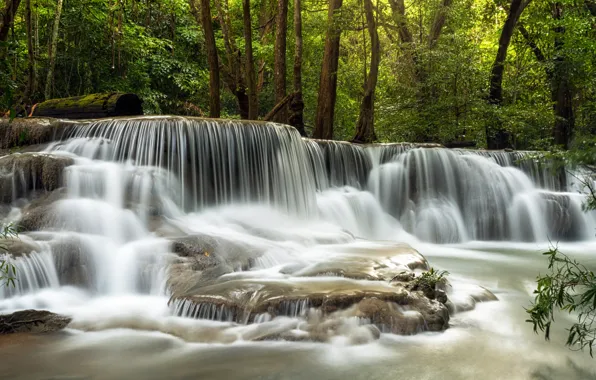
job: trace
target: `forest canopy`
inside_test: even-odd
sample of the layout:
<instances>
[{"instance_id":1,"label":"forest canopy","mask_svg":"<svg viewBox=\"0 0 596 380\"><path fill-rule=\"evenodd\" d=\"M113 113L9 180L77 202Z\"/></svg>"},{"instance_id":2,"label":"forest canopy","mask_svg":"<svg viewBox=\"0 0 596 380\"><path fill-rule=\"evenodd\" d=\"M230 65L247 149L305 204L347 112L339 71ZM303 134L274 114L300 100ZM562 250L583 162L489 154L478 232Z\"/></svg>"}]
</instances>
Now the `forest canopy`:
<instances>
[{"instance_id":1,"label":"forest canopy","mask_svg":"<svg viewBox=\"0 0 596 380\"><path fill-rule=\"evenodd\" d=\"M556 145L567 148L574 137L596 133L596 0L267 0L3 0L0 30L0 110L16 109L49 99L107 92L131 92L140 95L146 113L272 120L292 124L308 136L365 142L380 141L438 142L448 144L470 142L488 148L543 149Z\"/></svg>"}]
</instances>

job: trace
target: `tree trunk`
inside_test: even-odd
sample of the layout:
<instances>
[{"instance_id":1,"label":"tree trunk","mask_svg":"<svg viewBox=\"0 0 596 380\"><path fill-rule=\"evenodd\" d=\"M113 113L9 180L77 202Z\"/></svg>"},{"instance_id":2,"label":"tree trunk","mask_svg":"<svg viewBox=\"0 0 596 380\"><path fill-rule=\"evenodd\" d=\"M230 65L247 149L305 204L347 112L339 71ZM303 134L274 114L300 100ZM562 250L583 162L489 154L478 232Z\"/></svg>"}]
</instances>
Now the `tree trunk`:
<instances>
[{"instance_id":1,"label":"tree trunk","mask_svg":"<svg viewBox=\"0 0 596 380\"><path fill-rule=\"evenodd\" d=\"M500 35L498 52L494 61L491 72L489 96L489 103L494 104L502 104L502 83L504 70L504 66L508 50L513 33L517 23L525 7L528 5L529 1L521 0L512 0L509 8L509 12Z\"/></svg>"},{"instance_id":2,"label":"tree trunk","mask_svg":"<svg viewBox=\"0 0 596 380\"><path fill-rule=\"evenodd\" d=\"M413 37L408 27L405 12L405 5L404 0L389 0L392 11L393 16L396 23L398 27L398 31L401 42L405 44L413 44Z\"/></svg>"},{"instance_id":3,"label":"tree trunk","mask_svg":"<svg viewBox=\"0 0 596 380\"><path fill-rule=\"evenodd\" d=\"M26 0L25 20L26 24L27 43L28 53L28 66L27 70L28 74L27 85L24 97L26 102L30 104L31 102L31 98L36 90L35 60L35 53L33 43L32 19L31 16L31 0Z\"/></svg>"},{"instance_id":4,"label":"tree trunk","mask_svg":"<svg viewBox=\"0 0 596 380\"><path fill-rule=\"evenodd\" d=\"M333 134L334 112L337 90L337 74L339 57L340 39L341 31L339 26L335 19L335 14L342 7L343 0L329 0L328 19L328 23L320 80L316 115L315 118L315 129L313 134L313 138L326 139L333 139Z\"/></svg>"},{"instance_id":5,"label":"tree trunk","mask_svg":"<svg viewBox=\"0 0 596 380\"><path fill-rule=\"evenodd\" d=\"M303 48L302 29L301 4L301 0L294 0L294 18L295 40L294 66L293 68L294 90L295 94L290 103L290 107L291 113L289 123L297 129L302 136L306 136L304 125L303 111L304 109L304 103L302 95L302 52Z\"/></svg>"},{"instance_id":6,"label":"tree trunk","mask_svg":"<svg viewBox=\"0 0 596 380\"><path fill-rule=\"evenodd\" d=\"M209 74L210 110L209 115L213 118L219 118L221 110L220 95L220 81L219 62L215 39L212 22L210 0L200 0L200 11L196 5L195 0L189 0L191 11L196 20L202 27L204 33L206 50L209 69Z\"/></svg>"},{"instance_id":7,"label":"tree trunk","mask_svg":"<svg viewBox=\"0 0 596 380\"><path fill-rule=\"evenodd\" d=\"M566 149L568 148L574 126L573 94L568 72L566 66L564 49L564 41L565 27L559 24L555 28L555 40L552 94L552 98L554 105L555 123L553 133L554 143ZM563 6L559 1L553 5L553 18L560 22L563 18Z\"/></svg>"},{"instance_id":8,"label":"tree trunk","mask_svg":"<svg viewBox=\"0 0 596 380\"><path fill-rule=\"evenodd\" d=\"M497 54L491 70L490 84L488 100L489 104L500 106L503 100L502 85L505 61L513 33L520 16L530 0L512 0L509 7L508 16L501 32ZM493 120L492 125L487 124L486 129L486 139L488 149L502 149L510 147L510 137L508 132L504 130L499 120Z\"/></svg>"},{"instance_id":9,"label":"tree trunk","mask_svg":"<svg viewBox=\"0 0 596 380\"><path fill-rule=\"evenodd\" d=\"M434 19L431 29L429 37L429 45L432 49L435 46L441 34L444 24L445 24L448 11L453 1L454 0L443 0L443 1Z\"/></svg>"},{"instance_id":10,"label":"tree trunk","mask_svg":"<svg viewBox=\"0 0 596 380\"><path fill-rule=\"evenodd\" d=\"M246 79L248 91L248 120L258 120L258 100L256 90L256 84L254 63L252 43L252 30L250 8L250 0L242 0L243 8L244 35L245 39L245 51L246 61L245 63Z\"/></svg>"},{"instance_id":11,"label":"tree trunk","mask_svg":"<svg viewBox=\"0 0 596 380\"><path fill-rule=\"evenodd\" d=\"M21 0L5 0L5 4L2 10L3 11L2 15L2 19L0 21L0 42L5 42L8 38L9 32L14 21L14 18L16 14Z\"/></svg>"},{"instance_id":12,"label":"tree trunk","mask_svg":"<svg viewBox=\"0 0 596 380\"><path fill-rule=\"evenodd\" d=\"M238 106L241 119L246 120L250 119L249 114L249 110L250 106L249 101L249 97L247 94L246 88L244 87L243 87L234 92L234 94L237 99Z\"/></svg>"},{"instance_id":13,"label":"tree trunk","mask_svg":"<svg viewBox=\"0 0 596 380\"><path fill-rule=\"evenodd\" d=\"M275 103L278 104L286 97L286 50L287 26L288 0L278 0L276 23L275 49L274 75L275 91ZM286 123L287 121L287 117L286 106L284 108L278 111L275 116L275 121Z\"/></svg>"},{"instance_id":14,"label":"tree trunk","mask_svg":"<svg viewBox=\"0 0 596 380\"><path fill-rule=\"evenodd\" d=\"M370 70L366 82L364 94L361 104L359 117L356 126L356 134L352 141L358 143L370 143L376 139L374 128L374 106L376 85L377 83L380 60L380 47L379 38L373 12L372 0L364 0L364 6L368 29L371 41L371 59Z\"/></svg>"},{"instance_id":15,"label":"tree trunk","mask_svg":"<svg viewBox=\"0 0 596 380\"><path fill-rule=\"evenodd\" d=\"M49 66L46 80L45 93L44 91L45 100L49 100L52 95L54 73L56 57L60 19L63 4L63 0L58 0L54 17L54 21L51 39L50 41L49 60Z\"/></svg>"}]
</instances>

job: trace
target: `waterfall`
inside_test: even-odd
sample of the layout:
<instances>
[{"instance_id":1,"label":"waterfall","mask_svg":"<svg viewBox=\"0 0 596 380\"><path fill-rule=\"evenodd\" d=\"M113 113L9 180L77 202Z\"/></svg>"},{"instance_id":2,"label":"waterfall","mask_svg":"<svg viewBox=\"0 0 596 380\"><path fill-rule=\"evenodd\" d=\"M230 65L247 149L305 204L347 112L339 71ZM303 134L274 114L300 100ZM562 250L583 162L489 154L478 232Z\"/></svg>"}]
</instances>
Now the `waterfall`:
<instances>
[{"instance_id":1,"label":"waterfall","mask_svg":"<svg viewBox=\"0 0 596 380\"><path fill-rule=\"evenodd\" d=\"M187 210L197 210L208 206L234 203L257 202L276 205L291 213L307 215L315 211L315 179L308 165L305 147L295 129L271 123L228 121L215 121L177 117L152 117L142 118L107 120L81 125L65 135L64 141L53 145L50 151L65 151L104 161L124 162L131 161L135 166L160 167L170 173L167 184L179 197L180 206Z\"/></svg>"},{"instance_id":2,"label":"waterfall","mask_svg":"<svg viewBox=\"0 0 596 380\"><path fill-rule=\"evenodd\" d=\"M71 197L103 197L114 207L131 209L146 225L152 215L175 216L217 205L252 203L270 205L284 212L309 218L317 217L337 223L357 236L368 238L389 238L405 231L425 241L440 243L456 243L471 240L503 240L532 241L589 239L595 219L593 213L585 214L581 209L582 196L566 192L565 173L554 172L526 152L502 152L444 149L435 145L393 144L356 145L343 142L302 139L293 128L272 123L209 120L177 117L144 117L82 123L67 130L61 140L47 150L54 153L67 152L78 157L77 165L67 168L66 179Z\"/></svg>"},{"instance_id":3,"label":"waterfall","mask_svg":"<svg viewBox=\"0 0 596 380\"><path fill-rule=\"evenodd\" d=\"M459 243L476 240L512 241L591 240L596 226L595 214L582 212L583 196L567 190L563 174L550 172L544 164L527 158L527 153L450 150L432 145L396 144L357 145L341 142L304 139L292 127L272 123L210 120L167 116L132 118L73 123L44 152L65 161L58 183L66 188L48 208L42 232L36 232L43 249L11 259L19 273L18 287L0 292L0 298L21 297L41 289L75 285L99 295L137 294L165 296L171 241L161 237L163 224L180 234L213 234L214 241L231 240L229 246L213 247L231 272L246 269L250 265L263 272L298 258L313 246L346 244L357 239ZM230 312L207 304L192 310L177 304L180 313L229 319ZM24 187L24 170L3 173L3 183L11 186L6 199L17 200L16 188ZM25 184L31 188L39 188L33 179ZM328 255L328 249L321 249L316 255Z\"/></svg>"}]
</instances>

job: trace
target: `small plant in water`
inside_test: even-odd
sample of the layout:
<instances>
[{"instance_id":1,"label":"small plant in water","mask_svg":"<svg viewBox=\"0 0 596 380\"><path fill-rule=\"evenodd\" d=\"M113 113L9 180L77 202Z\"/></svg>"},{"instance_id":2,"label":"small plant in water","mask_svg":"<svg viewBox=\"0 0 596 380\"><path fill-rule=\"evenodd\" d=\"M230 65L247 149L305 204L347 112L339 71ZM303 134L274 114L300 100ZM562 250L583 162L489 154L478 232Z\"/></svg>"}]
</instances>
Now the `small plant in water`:
<instances>
[{"instance_id":1,"label":"small plant in water","mask_svg":"<svg viewBox=\"0 0 596 380\"><path fill-rule=\"evenodd\" d=\"M431 267L430 269L414 279L413 282L414 288L426 288L435 289L436 285L442 283L446 280L446 276L449 275L449 272L442 270L436 270Z\"/></svg>"},{"instance_id":2,"label":"small plant in water","mask_svg":"<svg viewBox=\"0 0 596 380\"><path fill-rule=\"evenodd\" d=\"M534 292L536 298L530 308L526 310L530 317L527 322L532 323L535 332L540 331L544 333L545 339L550 340L551 323L555 321L555 310L566 311L577 315L576 322L572 324L568 331L567 345L572 349L581 350L588 348L591 356L593 356L593 350L596 343L596 274L575 260L559 252L557 248L552 248L543 254L548 257L549 263L548 267L549 273L545 275L539 275L537 279L537 288Z\"/></svg>"},{"instance_id":3,"label":"small plant in water","mask_svg":"<svg viewBox=\"0 0 596 380\"><path fill-rule=\"evenodd\" d=\"M16 274L16 267L11 263L7 260L2 257L3 254L7 252L7 247L5 243L6 239L18 236L17 230L13 224L9 224L5 226L0 226L0 286L15 286Z\"/></svg>"}]
</instances>

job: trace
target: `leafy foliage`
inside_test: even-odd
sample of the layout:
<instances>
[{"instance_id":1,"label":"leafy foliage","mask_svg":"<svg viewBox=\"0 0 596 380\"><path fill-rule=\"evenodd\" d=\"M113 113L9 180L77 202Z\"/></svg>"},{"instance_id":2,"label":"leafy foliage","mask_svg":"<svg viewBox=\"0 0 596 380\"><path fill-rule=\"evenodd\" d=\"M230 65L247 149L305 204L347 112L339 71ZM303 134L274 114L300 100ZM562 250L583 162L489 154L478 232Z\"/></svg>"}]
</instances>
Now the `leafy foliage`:
<instances>
[{"instance_id":1,"label":"leafy foliage","mask_svg":"<svg viewBox=\"0 0 596 380\"><path fill-rule=\"evenodd\" d=\"M3 259L0 255L0 286L15 286L16 274L16 268L9 260ZM2 242L4 240L18 236L17 229L11 224L9 224L0 228L0 254L6 251L6 245Z\"/></svg>"},{"instance_id":2,"label":"leafy foliage","mask_svg":"<svg viewBox=\"0 0 596 380\"><path fill-rule=\"evenodd\" d=\"M534 303L527 311L530 318L526 321L532 323L535 332L542 331L547 341L550 337L551 326L555 319L555 311L560 310L577 315L577 321L568 329L569 333L566 344L572 348L579 349L588 348L591 356L593 356L593 350L596 345L596 274L575 260L561 253L556 248L552 248L543 254L548 257L548 264L549 273L538 277Z\"/></svg>"},{"instance_id":3,"label":"leafy foliage","mask_svg":"<svg viewBox=\"0 0 596 380\"><path fill-rule=\"evenodd\" d=\"M432 289L434 290L437 285L445 282L449 272L442 270L436 270L431 267L428 271L424 272L413 280L412 283L414 289L418 288L425 289Z\"/></svg>"}]
</instances>

